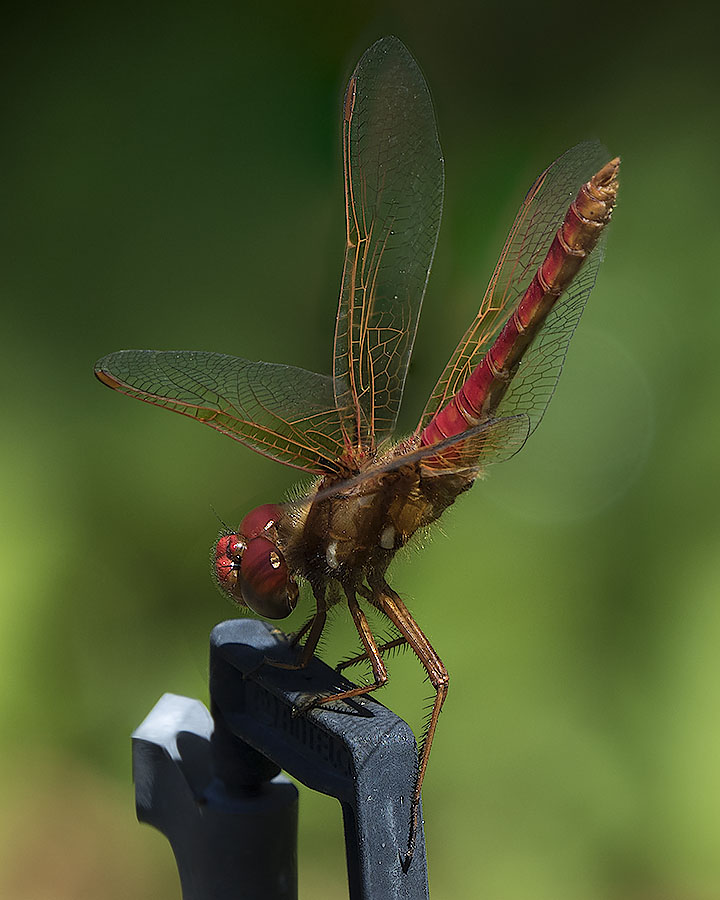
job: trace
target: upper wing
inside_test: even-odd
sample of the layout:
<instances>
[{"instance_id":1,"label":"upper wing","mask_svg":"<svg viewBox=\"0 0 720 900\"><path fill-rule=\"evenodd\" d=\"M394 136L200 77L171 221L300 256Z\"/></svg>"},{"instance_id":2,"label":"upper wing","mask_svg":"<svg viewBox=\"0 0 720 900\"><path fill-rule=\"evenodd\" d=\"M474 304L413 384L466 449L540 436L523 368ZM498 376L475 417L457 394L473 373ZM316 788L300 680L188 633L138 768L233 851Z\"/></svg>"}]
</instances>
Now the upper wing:
<instances>
[{"instance_id":1,"label":"upper wing","mask_svg":"<svg viewBox=\"0 0 720 900\"><path fill-rule=\"evenodd\" d=\"M245 444L260 453L292 467L315 473L340 471L337 462L344 448L341 425L334 401L332 379L300 368L272 363L256 362L211 352L127 350L110 354L97 362L94 373L102 382L119 391L147 402L192 417Z\"/></svg>"},{"instance_id":2,"label":"upper wing","mask_svg":"<svg viewBox=\"0 0 720 900\"><path fill-rule=\"evenodd\" d=\"M450 400L491 346L505 322L516 306L544 258L568 208L582 186L608 159L607 151L598 142L586 142L568 151L551 165L537 180L526 196L514 222L477 315L460 342L432 393L421 419L420 429L426 426L438 410ZM603 252L604 235L578 275L553 307L541 331L524 355L520 366L495 414L499 418L522 414L530 418L530 432L536 428L553 393L562 368L568 345L594 283Z\"/></svg>"},{"instance_id":3,"label":"upper wing","mask_svg":"<svg viewBox=\"0 0 720 900\"><path fill-rule=\"evenodd\" d=\"M438 236L444 188L444 165L429 91L417 64L399 39L390 36L375 43L362 57L350 79L344 103L343 142L347 242L334 345L334 380L336 400L350 443L372 449L375 439L392 432L399 409L422 302Z\"/></svg>"}]
</instances>

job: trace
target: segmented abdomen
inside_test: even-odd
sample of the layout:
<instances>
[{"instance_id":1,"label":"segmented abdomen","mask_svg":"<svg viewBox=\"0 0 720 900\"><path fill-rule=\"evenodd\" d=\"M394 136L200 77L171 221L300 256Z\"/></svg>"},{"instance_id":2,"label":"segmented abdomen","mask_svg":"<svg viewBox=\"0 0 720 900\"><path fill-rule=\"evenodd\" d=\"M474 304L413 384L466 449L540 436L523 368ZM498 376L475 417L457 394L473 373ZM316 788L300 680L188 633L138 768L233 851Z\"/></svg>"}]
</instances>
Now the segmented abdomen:
<instances>
[{"instance_id":1,"label":"segmented abdomen","mask_svg":"<svg viewBox=\"0 0 720 900\"><path fill-rule=\"evenodd\" d=\"M497 337L480 362L447 404L438 412L421 433L420 446L429 446L446 438L461 434L468 428L492 418L507 390L524 354L542 327L553 306L574 278L593 249L610 218L616 197L618 184L617 176L620 160L616 158L607 164L583 186L569 208L542 263L538 268L530 284ZM448 466L449 456L446 452L443 457L431 457L423 461L426 466Z\"/></svg>"}]
</instances>

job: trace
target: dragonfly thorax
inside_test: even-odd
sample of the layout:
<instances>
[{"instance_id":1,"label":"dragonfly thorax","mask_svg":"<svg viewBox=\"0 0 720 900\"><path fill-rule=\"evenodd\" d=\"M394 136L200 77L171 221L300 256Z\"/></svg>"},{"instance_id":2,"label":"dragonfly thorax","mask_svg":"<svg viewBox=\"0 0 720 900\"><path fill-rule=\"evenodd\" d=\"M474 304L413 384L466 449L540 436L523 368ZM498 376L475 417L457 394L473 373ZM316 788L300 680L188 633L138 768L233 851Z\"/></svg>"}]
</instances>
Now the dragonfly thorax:
<instances>
[{"instance_id":1,"label":"dragonfly thorax","mask_svg":"<svg viewBox=\"0 0 720 900\"><path fill-rule=\"evenodd\" d=\"M353 587L363 577L372 581L382 577L397 551L407 544L418 530L432 524L455 498L472 483L472 479L445 475L428 477L420 464L410 464L393 470L374 473L370 466L365 478L344 489L343 483L327 475L318 488L317 499L310 501L287 537L286 553L291 570L317 586L334 579L347 587Z\"/></svg>"}]
</instances>

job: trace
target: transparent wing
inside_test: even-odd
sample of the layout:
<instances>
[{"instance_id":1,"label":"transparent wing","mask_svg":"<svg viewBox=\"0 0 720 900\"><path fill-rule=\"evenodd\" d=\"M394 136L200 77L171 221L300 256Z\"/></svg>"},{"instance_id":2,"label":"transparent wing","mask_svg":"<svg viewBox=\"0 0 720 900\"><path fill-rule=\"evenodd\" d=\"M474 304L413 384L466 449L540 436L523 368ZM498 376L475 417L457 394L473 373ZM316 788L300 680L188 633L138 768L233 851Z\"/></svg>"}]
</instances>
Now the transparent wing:
<instances>
[{"instance_id":1,"label":"transparent wing","mask_svg":"<svg viewBox=\"0 0 720 900\"><path fill-rule=\"evenodd\" d=\"M543 260L567 210L581 187L610 158L607 152L598 142L586 142L568 151L551 165L536 181L520 207L476 317L461 340L431 395L422 417L420 428L425 427L439 409L448 402L486 353L527 288L536 270ZM602 238L576 278L554 306L542 330L525 354L518 371L497 410L500 418L523 413L529 417L531 431L537 427L553 393L563 365L568 345L594 283L603 252Z\"/></svg>"},{"instance_id":2,"label":"transparent wing","mask_svg":"<svg viewBox=\"0 0 720 900\"><path fill-rule=\"evenodd\" d=\"M508 460L518 452L524 445L530 432L530 421L527 415L514 415L500 418L494 418L470 428L461 434L422 448L424 467L439 474L455 469L476 468L483 471L488 465ZM428 454L424 451L434 450L433 454Z\"/></svg>"},{"instance_id":3,"label":"transparent wing","mask_svg":"<svg viewBox=\"0 0 720 900\"><path fill-rule=\"evenodd\" d=\"M400 404L422 303L437 240L443 200L444 167L429 90L417 65L401 41L391 36L378 41L363 55L350 79L345 99L343 122L343 144L347 242L334 345L334 373L337 407L345 411L342 422L352 443L372 449L376 440L393 431Z\"/></svg>"},{"instance_id":4,"label":"transparent wing","mask_svg":"<svg viewBox=\"0 0 720 900\"><path fill-rule=\"evenodd\" d=\"M344 448L339 416L335 407L332 379L297 367L248 360L210 352L127 350L110 354L96 363L95 374L105 384L125 394L195 419L284 464L314 473L339 471L338 460Z\"/></svg>"}]
</instances>

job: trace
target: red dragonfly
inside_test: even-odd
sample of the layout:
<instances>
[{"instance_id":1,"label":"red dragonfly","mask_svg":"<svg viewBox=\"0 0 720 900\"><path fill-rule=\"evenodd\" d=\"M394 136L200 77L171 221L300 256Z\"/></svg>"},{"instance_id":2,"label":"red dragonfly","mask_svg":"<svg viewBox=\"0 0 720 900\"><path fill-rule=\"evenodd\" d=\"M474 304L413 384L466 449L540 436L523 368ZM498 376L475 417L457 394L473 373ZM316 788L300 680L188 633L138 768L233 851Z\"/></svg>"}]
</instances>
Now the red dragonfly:
<instances>
[{"instance_id":1,"label":"red dragonfly","mask_svg":"<svg viewBox=\"0 0 720 900\"><path fill-rule=\"evenodd\" d=\"M221 535L215 550L215 573L220 586L238 604L272 620L290 615L298 600L298 581L310 584L316 612L294 639L300 648L296 667L307 665L317 647L330 606L346 601L362 643L363 653L345 664L369 660L373 682L314 700L315 705L358 697L381 687L388 679L384 653L406 643L419 658L436 693L420 754L405 868L412 859L420 794L438 718L449 688L446 668L398 594L386 583L386 571L397 551L442 514L491 463L513 456L538 424L554 390L570 340L592 287L602 255L602 238L616 199L619 158L609 162L600 144L584 143L565 153L536 180L521 205L477 313L436 384L413 434L395 443L392 439L440 224L444 186L444 165L429 91L417 64L398 38L380 39L363 55L349 81L342 112L346 235L346 250L334 337L332 377L285 365L251 361L210 352L130 350L110 354L96 363L95 374L107 386L142 400L191 417L274 459L317 476L312 492L300 502L263 505L246 515L236 532ZM384 614L395 629L395 640L379 645L368 624L363 602Z\"/></svg>"}]
</instances>

